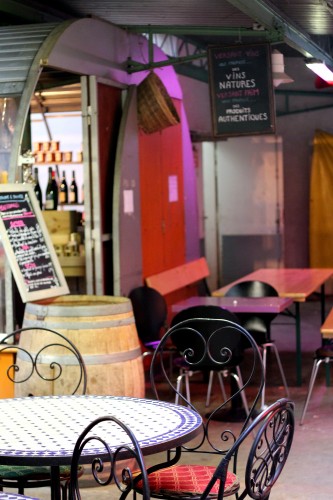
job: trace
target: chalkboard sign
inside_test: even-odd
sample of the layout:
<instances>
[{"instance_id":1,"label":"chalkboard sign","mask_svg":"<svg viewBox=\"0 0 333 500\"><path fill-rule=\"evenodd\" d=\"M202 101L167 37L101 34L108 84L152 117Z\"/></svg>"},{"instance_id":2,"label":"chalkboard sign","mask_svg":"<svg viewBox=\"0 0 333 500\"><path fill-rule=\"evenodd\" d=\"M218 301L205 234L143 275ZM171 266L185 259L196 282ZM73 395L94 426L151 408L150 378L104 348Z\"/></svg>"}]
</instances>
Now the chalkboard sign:
<instances>
[{"instance_id":1,"label":"chalkboard sign","mask_svg":"<svg viewBox=\"0 0 333 500\"><path fill-rule=\"evenodd\" d=\"M234 136L275 133L275 115L271 65L271 54L269 44L256 44L254 45L237 45L226 47L210 47L208 51L209 61L210 91L212 110L213 130L214 136Z\"/></svg>"},{"instance_id":2,"label":"chalkboard sign","mask_svg":"<svg viewBox=\"0 0 333 500\"><path fill-rule=\"evenodd\" d=\"M52 244L39 206L32 185L28 184L6 184L0 186L0 234L7 258L23 302L67 294L69 290Z\"/></svg>"}]
</instances>

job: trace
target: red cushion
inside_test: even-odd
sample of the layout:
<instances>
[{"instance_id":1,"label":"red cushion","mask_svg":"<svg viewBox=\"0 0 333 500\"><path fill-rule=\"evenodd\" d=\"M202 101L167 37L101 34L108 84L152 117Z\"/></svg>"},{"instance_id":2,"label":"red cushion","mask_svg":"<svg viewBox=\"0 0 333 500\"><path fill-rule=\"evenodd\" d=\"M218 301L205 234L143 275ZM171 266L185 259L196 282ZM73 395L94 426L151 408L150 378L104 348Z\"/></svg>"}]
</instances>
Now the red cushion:
<instances>
[{"instance_id":1,"label":"red cushion","mask_svg":"<svg viewBox=\"0 0 333 500\"><path fill-rule=\"evenodd\" d=\"M216 469L214 466L192 465L176 465L155 472L149 475L149 485L152 494L157 493L190 493L201 494L204 490ZM233 495L239 488L239 481L236 475L228 471L225 487L224 496ZM211 490L210 495L217 495L220 481L218 480ZM141 483L140 481L137 486L140 490Z\"/></svg>"}]
</instances>

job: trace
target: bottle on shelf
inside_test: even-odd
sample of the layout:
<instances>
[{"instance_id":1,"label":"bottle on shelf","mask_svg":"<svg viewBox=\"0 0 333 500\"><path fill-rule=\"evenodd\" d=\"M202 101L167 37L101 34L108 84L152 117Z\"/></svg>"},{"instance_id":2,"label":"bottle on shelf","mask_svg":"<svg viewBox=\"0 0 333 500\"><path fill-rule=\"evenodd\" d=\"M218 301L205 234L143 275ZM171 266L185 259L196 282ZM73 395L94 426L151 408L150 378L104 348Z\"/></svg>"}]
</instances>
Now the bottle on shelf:
<instances>
[{"instance_id":1,"label":"bottle on shelf","mask_svg":"<svg viewBox=\"0 0 333 500\"><path fill-rule=\"evenodd\" d=\"M62 204L67 204L68 202L68 187L65 174L65 171L63 171L62 179L60 184L59 193L59 203Z\"/></svg>"},{"instance_id":2,"label":"bottle on shelf","mask_svg":"<svg viewBox=\"0 0 333 500\"><path fill-rule=\"evenodd\" d=\"M72 174L72 180L70 185L69 198L69 202L72 204L77 204L78 202L78 190L75 177L75 172L73 169Z\"/></svg>"},{"instance_id":3,"label":"bottle on shelf","mask_svg":"<svg viewBox=\"0 0 333 500\"><path fill-rule=\"evenodd\" d=\"M49 173L48 182L46 190L45 210L57 210L58 202L58 186L55 177L55 173L52 168L53 167L49 167Z\"/></svg>"},{"instance_id":4,"label":"bottle on shelf","mask_svg":"<svg viewBox=\"0 0 333 500\"><path fill-rule=\"evenodd\" d=\"M41 209L43 208L42 199L42 193L39 182L38 173L38 169L36 166L34 169L34 191L36 195L37 200Z\"/></svg>"}]
</instances>

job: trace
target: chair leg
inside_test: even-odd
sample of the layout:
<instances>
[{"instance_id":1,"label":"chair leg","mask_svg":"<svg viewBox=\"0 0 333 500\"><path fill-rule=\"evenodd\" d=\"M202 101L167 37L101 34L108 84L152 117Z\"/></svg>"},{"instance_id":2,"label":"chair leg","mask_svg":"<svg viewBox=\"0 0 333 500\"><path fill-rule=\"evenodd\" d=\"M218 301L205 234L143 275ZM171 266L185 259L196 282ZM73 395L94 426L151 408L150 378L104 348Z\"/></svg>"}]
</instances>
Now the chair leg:
<instances>
[{"instance_id":1,"label":"chair leg","mask_svg":"<svg viewBox=\"0 0 333 500\"><path fill-rule=\"evenodd\" d=\"M175 404L179 404L179 395L183 393L182 391L183 379L185 383L185 386L186 398L189 403L191 402L190 395L189 377L192 376L193 372L191 371L182 370L178 376L176 382L176 389Z\"/></svg>"},{"instance_id":2,"label":"chair leg","mask_svg":"<svg viewBox=\"0 0 333 500\"><path fill-rule=\"evenodd\" d=\"M289 390L284 372L280 357L276 346L274 342L268 342L261 345L262 349L262 356L264 375L264 384L261 397L261 408L265 408L265 396L266 382L267 360L267 350L270 346L274 352L279 369L281 377L285 390L287 398L289 395Z\"/></svg>"},{"instance_id":3,"label":"chair leg","mask_svg":"<svg viewBox=\"0 0 333 500\"><path fill-rule=\"evenodd\" d=\"M206 407L208 407L210 403L210 399L212 386L214 377L214 370L210 370L209 374L209 378L207 391L206 400Z\"/></svg>"},{"instance_id":4,"label":"chair leg","mask_svg":"<svg viewBox=\"0 0 333 500\"><path fill-rule=\"evenodd\" d=\"M177 378L176 383L176 389L175 404L179 405L179 394L182 394L182 389L183 379L185 376L184 372L182 371L181 371Z\"/></svg>"},{"instance_id":5,"label":"chair leg","mask_svg":"<svg viewBox=\"0 0 333 500\"><path fill-rule=\"evenodd\" d=\"M223 400L225 401L227 400L226 391L225 393L225 388L223 380L224 369L223 371L218 371L217 373L220 384Z\"/></svg>"},{"instance_id":6,"label":"chair leg","mask_svg":"<svg viewBox=\"0 0 333 500\"><path fill-rule=\"evenodd\" d=\"M188 371L186 372L185 373L185 384L186 398L189 403L191 403L190 390L189 377L193 375L193 373L192 371Z\"/></svg>"},{"instance_id":7,"label":"chair leg","mask_svg":"<svg viewBox=\"0 0 333 500\"><path fill-rule=\"evenodd\" d=\"M247 416L249 415L249 410L246 397L244 391L245 390L241 390L243 387L243 382L240 369L238 365L236 368L236 372L238 373L231 372L231 376L233 376L236 382L238 387L240 390L240 394L245 411Z\"/></svg>"},{"instance_id":8,"label":"chair leg","mask_svg":"<svg viewBox=\"0 0 333 500\"><path fill-rule=\"evenodd\" d=\"M315 358L313 365L312 371L310 379L308 392L306 400L304 406L300 422L300 425L303 425L303 423L308 406L312 393L314 385L318 371L319 366L324 362L324 364L329 363L330 359L329 357L325 357L327 358L316 360Z\"/></svg>"},{"instance_id":9,"label":"chair leg","mask_svg":"<svg viewBox=\"0 0 333 500\"><path fill-rule=\"evenodd\" d=\"M262 353L263 373L263 386L261 396L261 409L264 409L265 405L265 399L266 381L266 377L267 357L267 344L263 344L261 349Z\"/></svg>"},{"instance_id":10,"label":"chair leg","mask_svg":"<svg viewBox=\"0 0 333 500\"><path fill-rule=\"evenodd\" d=\"M289 399L290 395L289 390L287 383L285 375L281 361L278 350L274 342L272 342L271 345L272 348L275 354L275 355L280 372L283 383L285 389L286 395Z\"/></svg>"}]
</instances>

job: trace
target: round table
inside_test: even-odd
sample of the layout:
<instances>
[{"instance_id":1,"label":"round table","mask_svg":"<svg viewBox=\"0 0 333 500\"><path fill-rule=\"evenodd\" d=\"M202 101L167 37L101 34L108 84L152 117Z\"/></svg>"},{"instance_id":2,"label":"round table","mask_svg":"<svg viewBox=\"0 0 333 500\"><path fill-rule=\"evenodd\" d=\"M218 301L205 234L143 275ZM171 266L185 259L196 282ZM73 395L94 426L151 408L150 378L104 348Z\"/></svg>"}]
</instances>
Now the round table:
<instances>
[{"instance_id":1,"label":"round table","mask_svg":"<svg viewBox=\"0 0 333 500\"><path fill-rule=\"evenodd\" d=\"M3 424L0 428L0 463L16 465L50 465L53 478L52 498L59 498L58 483L60 465L70 464L74 447L78 437L88 424L99 417L107 415L115 416L129 427L135 435L144 455L156 453L173 448L190 440L200 433L202 420L199 414L186 407L160 401L127 397L88 395L72 396L48 396L5 399L0 400L0 408ZM129 443L127 435L113 426L101 425L99 429L99 435L104 438L112 449ZM94 443L84 449L81 462L88 462L91 456L105 455L105 448Z\"/></svg>"}]
</instances>

